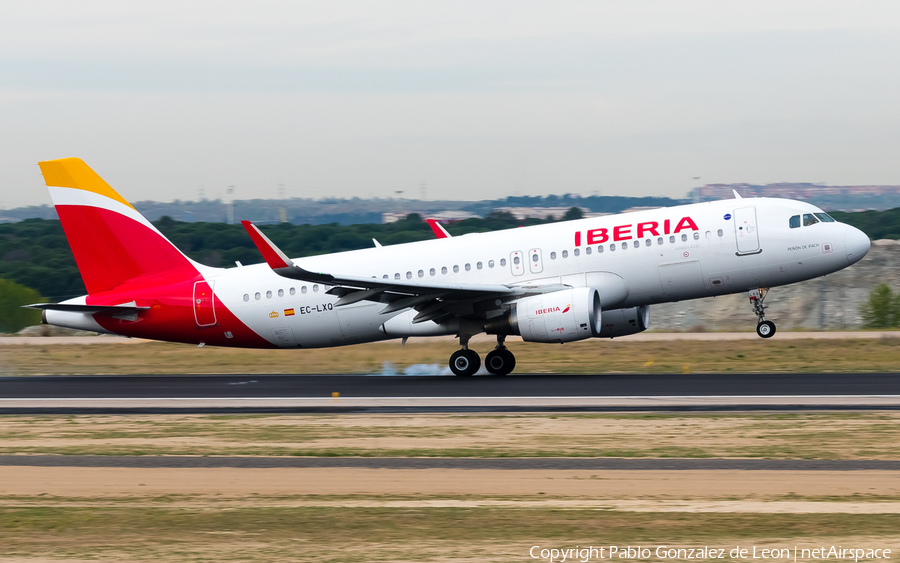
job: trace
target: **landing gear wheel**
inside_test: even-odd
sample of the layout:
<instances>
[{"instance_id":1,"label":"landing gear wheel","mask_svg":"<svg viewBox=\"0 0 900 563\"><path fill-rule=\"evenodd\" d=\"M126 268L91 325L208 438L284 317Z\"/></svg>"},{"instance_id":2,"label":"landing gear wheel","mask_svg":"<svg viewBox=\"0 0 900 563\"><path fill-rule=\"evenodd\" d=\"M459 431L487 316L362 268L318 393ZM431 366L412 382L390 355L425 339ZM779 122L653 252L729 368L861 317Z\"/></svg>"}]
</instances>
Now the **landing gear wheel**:
<instances>
[{"instance_id":1,"label":"landing gear wheel","mask_svg":"<svg viewBox=\"0 0 900 563\"><path fill-rule=\"evenodd\" d=\"M515 356L505 348L503 349L495 349L486 356L485 361L485 366L488 371L495 375L507 375L515 368Z\"/></svg>"},{"instance_id":2,"label":"landing gear wheel","mask_svg":"<svg viewBox=\"0 0 900 563\"><path fill-rule=\"evenodd\" d=\"M765 338L769 338L773 336L776 332L776 328L775 324L771 321L761 321L757 326L756 332L760 337Z\"/></svg>"},{"instance_id":3,"label":"landing gear wheel","mask_svg":"<svg viewBox=\"0 0 900 563\"><path fill-rule=\"evenodd\" d=\"M481 365L480 357L475 351L467 349L462 349L452 354L450 358L449 366L452 372L458 376L472 376L477 372Z\"/></svg>"}]
</instances>

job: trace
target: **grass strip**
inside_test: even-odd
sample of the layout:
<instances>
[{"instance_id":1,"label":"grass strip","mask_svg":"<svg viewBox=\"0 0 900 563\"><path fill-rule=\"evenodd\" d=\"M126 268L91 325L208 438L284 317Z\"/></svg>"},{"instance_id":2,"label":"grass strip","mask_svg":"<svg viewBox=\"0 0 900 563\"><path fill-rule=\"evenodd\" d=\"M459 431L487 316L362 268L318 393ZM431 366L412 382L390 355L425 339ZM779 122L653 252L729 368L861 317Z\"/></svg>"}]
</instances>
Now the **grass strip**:
<instances>
[{"instance_id":1,"label":"grass strip","mask_svg":"<svg viewBox=\"0 0 900 563\"><path fill-rule=\"evenodd\" d=\"M371 343L344 347L338 352L332 349L284 350L280 351L203 347L180 344L149 342L130 345L89 344L64 346L8 345L0 347L0 375L43 375L217 374L340 373L379 374L390 364L400 372L415 363L445 367L449 356L459 347L451 341L413 342L402 348L395 342ZM776 338L762 346L758 340L639 342L626 339L585 341L566 344L562 354L558 346L511 342L508 347L517 355L517 373L680 373L684 371L721 373L784 372L894 372L900 370L900 338L828 340L780 340ZM485 354L491 346L482 343L474 348Z\"/></svg>"}]
</instances>

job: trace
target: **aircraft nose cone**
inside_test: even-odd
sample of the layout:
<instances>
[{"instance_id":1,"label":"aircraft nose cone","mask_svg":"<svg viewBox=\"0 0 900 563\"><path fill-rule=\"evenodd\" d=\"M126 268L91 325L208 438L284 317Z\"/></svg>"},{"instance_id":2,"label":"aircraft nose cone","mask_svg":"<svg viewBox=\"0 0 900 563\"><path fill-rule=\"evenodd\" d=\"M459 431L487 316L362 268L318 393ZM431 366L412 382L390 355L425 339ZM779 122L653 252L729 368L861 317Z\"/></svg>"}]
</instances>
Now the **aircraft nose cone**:
<instances>
[{"instance_id":1,"label":"aircraft nose cone","mask_svg":"<svg viewBox=\"0 0 900 563\"><path fill-rule=\"evenodd\" d=\"M867 235L859 229L848 225L845 234L845 247L847 251L848 260L851 264L860 260L866 255L870 248L870 241Z\"/></svg>"}]
</instances>

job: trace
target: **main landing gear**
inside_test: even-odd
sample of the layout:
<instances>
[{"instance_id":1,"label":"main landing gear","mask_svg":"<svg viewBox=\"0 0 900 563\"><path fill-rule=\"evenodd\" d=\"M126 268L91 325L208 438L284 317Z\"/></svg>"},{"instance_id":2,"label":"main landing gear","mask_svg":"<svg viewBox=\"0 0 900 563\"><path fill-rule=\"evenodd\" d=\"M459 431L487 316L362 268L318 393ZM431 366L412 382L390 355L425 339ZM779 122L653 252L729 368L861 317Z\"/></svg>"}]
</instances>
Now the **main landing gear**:
<instances>
[{"instance_id":1,"label":"main landing gear","mask_svg":"<svg viewBox=\"0 0 900 563\"><path fill-rule=\"evenodd\" d=\"M754 312L758 318L758 322L756 330L757 334L763 338L770 338L776 333L776 325L771 321L766 321L764 312L767 307L763 302L769 290L768 288L754 289L749 291L749 298L753 308Z\"/></svg>"},{"instance_id":2,"label":"main landing gear","mask_svg":"<svg viewBox=\"0 0 900 563\"><path fill-rule=\"evenodd\" d=\"M451 355L449 364L452 372L458 376L473 376L481 366L480 356L474 351L468 348L468 341L470 337L461 335L460 340L462 348ZM504 345L505 335L498 335L498 343L496 348L485 356L485 366L488 372L495 375L506 375L512 372L515 367L516 361L514 356Z\"/></svg>"},{"instance_id":3,"label":"main landing gear","mask_svg":"<svg viewBox=\"0 0 900 563\"><path fill-rule=\"evenodd\" d=\"M506 375L512 372L516 364L515 356L504 346L505 335L497 335L498 342L496 348L487 355L485 359L485 366L488 371L495 375Z\"/></svg>"}]
</instances>

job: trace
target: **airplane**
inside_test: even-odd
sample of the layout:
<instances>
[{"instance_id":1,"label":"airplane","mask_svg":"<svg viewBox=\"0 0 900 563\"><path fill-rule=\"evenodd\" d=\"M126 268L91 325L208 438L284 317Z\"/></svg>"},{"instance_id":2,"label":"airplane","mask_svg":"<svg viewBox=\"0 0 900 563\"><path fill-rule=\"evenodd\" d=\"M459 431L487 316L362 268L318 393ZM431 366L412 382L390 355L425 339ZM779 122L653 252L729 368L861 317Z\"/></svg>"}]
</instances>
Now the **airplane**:
<instances>
[{"instance_id":1,"label":"airplane","mask_svg":"<svg viewBox=\"0 0 900 563\"><path fill-rule=\"evenodd\" d=\"M505 345L506 337L518 334L525 342L564 343L593 338L620 338L649 328L649 307L653 304L747 292L757 320L757 334L765 339L774 336L777 326L765 317L767 289L834 273L864 258L871 244L864 232L835 220L819 208L801 201L767 198L730 199L452 237L439 235L435 239L290 260L254 223L242 222L265 263L227 268L207 267L188 258L82 160L69 158L38 163L89 294L59 303L33 304L46 324L126 336L203 345L260 348L317 348L413 337L456 335L461 348L450 356L450 369L458 376L473 376L481 366L481 356L467 345L480 332L496 336L497 346L484 357L487 371L498 376L511 373L517 361Z\"/></svg>"}]
</instances>

